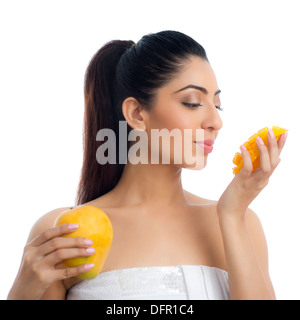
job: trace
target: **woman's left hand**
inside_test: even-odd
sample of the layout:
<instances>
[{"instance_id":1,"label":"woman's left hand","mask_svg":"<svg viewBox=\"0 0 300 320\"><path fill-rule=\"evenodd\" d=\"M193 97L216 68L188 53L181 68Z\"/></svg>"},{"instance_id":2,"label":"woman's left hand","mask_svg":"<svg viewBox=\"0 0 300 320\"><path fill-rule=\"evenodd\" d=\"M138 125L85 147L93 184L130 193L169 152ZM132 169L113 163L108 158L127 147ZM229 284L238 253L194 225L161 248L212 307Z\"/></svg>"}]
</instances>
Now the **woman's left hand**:
<instances>
[{"instance_id":1,"label":"woman's left hand","mask_svg":"<svg viewBox=\"0 0 300 320\"><path fill-rule=\"evenodd\" d=\"M270 177L280 162L279 156L283 148L287 136L287 132L281 135L277 142L272 129L268 130L268 149L263 141L259 138L256 141L260 155L260 166L261 167L252 172L253 167L249 152L241 147L241 151L243 159L243 167L241 170L233 179L219 199L217 206L217 210L219 214L229 214L238 215L243 218L246 210L250 204L267 185Z\"/></svg>"}]
</instances>

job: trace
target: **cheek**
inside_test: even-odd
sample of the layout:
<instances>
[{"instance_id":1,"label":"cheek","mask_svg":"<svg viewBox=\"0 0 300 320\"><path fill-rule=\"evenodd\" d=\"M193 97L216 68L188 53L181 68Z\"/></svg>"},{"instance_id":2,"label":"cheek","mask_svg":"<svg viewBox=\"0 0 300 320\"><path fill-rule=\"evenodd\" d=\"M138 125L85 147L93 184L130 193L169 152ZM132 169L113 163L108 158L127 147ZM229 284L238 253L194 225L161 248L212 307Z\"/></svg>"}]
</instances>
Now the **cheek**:
<instances>
[{"instance_id":1,"label":"cheek","mask_svg":"<svg viewBox=\"0 0 300 320\"><path fill-rule=\"evenodd\" d=\"M148 126L147 131L149 139L149 154L153 154L160 159L159 162L162 163L162 156L166 159L170 159L170 163L177 165L180 167L192 168L200 170L205 166L203 154L196 157L196 152L197 148L193 142L195 135L195 129L198 127L196 122L197 118L195 115L191 116L189 112L185 110L179 110L172 113L165 110L160 110L160 112L155 112L150 116L151 121ZM153 136L153 143L151 148L151 129L158 129L160 132L160 143L154 143L158 140ZM178 139L175 139L168 134L174 129L179 129L180 133ZM191 135L185 136L184 129L192 129ZM166 144L162 143L163 138L166 141L170 139L170 144ZM185 142L185 138L187 139L187 144L190 146L186 146ZM166 129L165 134L162 129ZM195 158L197 164L195 168ZM187 148L185 154L184 153L185 148ZM175 159L179 159L178 163Z\"/></svg>"},{"instance_id":2,"label":"cheek","mask_svg":"<svg viewBox=\"0 0 300 320\"><path fill-rule=\"evenodd\" d=\"M150 118L151 122L149 124L149 129L152 128L161 129L165 128L170 131L173 129L177 128L181 130L188 128L193 129L195 125L195 117L188 112L189 111L184 109L177 106L166 107L164 108L160 106L160 108L157 108L153 113Z\"/></svg>"}]
</instances>

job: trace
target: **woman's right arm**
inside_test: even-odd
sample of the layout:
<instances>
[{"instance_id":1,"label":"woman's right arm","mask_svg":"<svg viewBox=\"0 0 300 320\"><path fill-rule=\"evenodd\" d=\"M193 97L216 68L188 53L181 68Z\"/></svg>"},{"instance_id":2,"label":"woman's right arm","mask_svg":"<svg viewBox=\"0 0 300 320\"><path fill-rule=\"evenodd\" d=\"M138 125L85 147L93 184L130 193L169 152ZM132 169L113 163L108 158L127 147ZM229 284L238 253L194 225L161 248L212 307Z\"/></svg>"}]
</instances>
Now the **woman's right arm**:
<instances>
[{"instance_id":1,"label":"woman's right arm","mask_svg":"<svg viewBox=\"0 0 300 320\"><path fill-rule=\"evenodd\" d=\"M23 256L17 276L9 293L7 299L27 300L54 299L65 299L66 291L63 281L88 271L94 266L86 264L70 268L64 267L61 262L66 259L92 255L87 250L93 243L87 239L78 237L62 237L62 236L73 232L79 227L73 224L66 224L55 227L53 227L56 217L62 212L70 208L61 208L50 212L39 219L33 227L29 236L28 241L24 248Z\"/></svg>"}]
</instances>

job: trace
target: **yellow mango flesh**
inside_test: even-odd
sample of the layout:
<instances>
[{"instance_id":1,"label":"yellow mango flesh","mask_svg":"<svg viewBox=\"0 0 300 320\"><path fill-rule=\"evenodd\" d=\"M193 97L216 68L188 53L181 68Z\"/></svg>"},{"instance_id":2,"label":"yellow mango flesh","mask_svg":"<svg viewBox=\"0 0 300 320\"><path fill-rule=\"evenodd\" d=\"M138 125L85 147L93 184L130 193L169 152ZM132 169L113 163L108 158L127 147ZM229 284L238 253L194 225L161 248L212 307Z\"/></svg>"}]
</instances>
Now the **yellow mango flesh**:
<instances>
[{"instance_id":1,"label":"yellow mango flesh","mask_svg":"<svg viewBox=\"0 0 300 320\"><path fill-rule=\"evenodd\" d=\"M79 228L74 232L70 234L64 235L64 237L82 237L87 238L93 241L93 245L91 247L95 248L96 252L92 256L86 257L81 257L64 260L63 263L66 267L73 267L88 263L94 263L94 267L89 271L77 276L78 277L84 280L95 278L101 271L105 262L111 246L113 237L113 232L112 225L108 217L103 210L92 206L81 206L64 212L55 220L55 226L56 226L68 223L75 223L79 225Z\"/></svg>"},{"instance_id":2,"label":"yellow mango flesh","mask_svg":"<svg viewBox=\"0 0 300 320\"><path fill-rule=\"evenodd\" d=\"M256 139L258 135L264 142L268 149L268 141L267 134L269 130L267 126L254 134L244 143L250 155L252 162L253 168L252 172L256 170L256 169L260 167L260 163L259 152L256 142ZM232 162L237 166L233 168L233 172L235 175L239 173L243 166L243 161L242 156L240 152L237 152L234 157L232 161ZM272 129L276 138L277 142L281 135L287 131L288 130L277 126L273 126Z\"/></svg>"}]
</instances>

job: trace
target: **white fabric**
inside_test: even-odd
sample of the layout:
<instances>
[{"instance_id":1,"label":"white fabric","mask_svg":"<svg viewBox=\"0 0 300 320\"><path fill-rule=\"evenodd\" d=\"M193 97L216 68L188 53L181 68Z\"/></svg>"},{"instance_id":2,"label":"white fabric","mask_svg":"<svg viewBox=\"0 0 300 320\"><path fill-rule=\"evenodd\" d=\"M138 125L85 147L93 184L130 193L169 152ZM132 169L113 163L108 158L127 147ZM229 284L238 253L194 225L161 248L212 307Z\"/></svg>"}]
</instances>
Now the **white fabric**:
<instances>
[{"instance_id":1,"label":"white fabric","mask_svg":"<svg viewBox=\"0 0 300 320\"><path fill-rule=\"evenodd\" d=\"M95 278L91 280L85 280L75 285L69 289L67 296L67 300L228 300L229 296L228 275L226 271L218 268L200 265L180 265L176 266L162 266L140 267L113 270L101 273Z\"/></svg>"}]
</instances>

